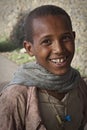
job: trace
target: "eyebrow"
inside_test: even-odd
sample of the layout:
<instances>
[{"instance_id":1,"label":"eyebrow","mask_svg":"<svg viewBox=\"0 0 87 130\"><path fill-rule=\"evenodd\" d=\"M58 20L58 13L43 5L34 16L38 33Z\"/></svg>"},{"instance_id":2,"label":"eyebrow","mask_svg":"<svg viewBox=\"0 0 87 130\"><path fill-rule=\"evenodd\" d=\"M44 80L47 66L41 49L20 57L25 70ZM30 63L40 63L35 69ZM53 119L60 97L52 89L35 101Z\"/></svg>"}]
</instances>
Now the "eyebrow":
<instances>
[{"instance_id":1,"label":"eyebrow","mask_svg":"<svg viewBox=\"0 0 87 130\"><path fill-rule=\"evenodd\" d=\"M46 39L51 38L52 38L52 35L51 35L47 34L49 35L45 35L40 39L40 43L41 42Z\"/></svg>"},{"instance_id":2,"label":"eyebrow","mask_svg":"<svg viewBox=\"0 0 87 130\"><path fill-rule=\"evenodd\" d=\"M72 34L69 32L65 32L67 33L63 33L62 35Z\"/></svg>"},{"instance_id":3,"label":"eyebrow","mask_svg":"<svg viewBox=\"0 0 87 130\"><path fill-rule=\"evenodd\" d=\"M46 38L52 38L53 36L54 35L46 34L48 35L45 35L40 39L43 40ZM66 33L62 33L61 36L66 35L70 35L72 33L68 32L64 32Z\"/></svg>"},{"instance_id":4,"label":"eyebrow","mask_svg":"<svg viewBox=\"0 0 87 130\"><path fill-rule=\"evenodd\" d=\"M51 35L47 34L49 35L45 35L42 37L42 41L44 38L51 38L53 36Z\"/></svg>"}]
</instances>

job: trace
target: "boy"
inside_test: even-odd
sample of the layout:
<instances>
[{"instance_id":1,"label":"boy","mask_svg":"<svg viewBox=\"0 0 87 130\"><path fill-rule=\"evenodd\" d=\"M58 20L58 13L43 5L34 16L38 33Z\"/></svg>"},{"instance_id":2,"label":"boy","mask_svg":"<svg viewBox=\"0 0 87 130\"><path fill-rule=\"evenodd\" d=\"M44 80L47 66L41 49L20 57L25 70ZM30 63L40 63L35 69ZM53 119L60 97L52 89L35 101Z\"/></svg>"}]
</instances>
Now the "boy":
<instances>
[{"instance_id":1,"label":"boy","mask_svg":"<svg viewBox=\"0 0 87 130\"><path fill-rule=\"evenodd\" d=\"M15 74L14 78L6 88L1 92L0 99L0 130L83 130L85 125L87 121L87 107L86 103L87 93L87 86L81 78L79 72L71 67L71 62L74 55L75 47L74 43L75 41L75 33L72 29L71 21L69 15L62 9L56 6L50 5L45 5L35 9L29 13L25 22L25 37L24 46L27 52L31 56L35 56L36 62L24 64Z\"/></svg>"}]
</instances>

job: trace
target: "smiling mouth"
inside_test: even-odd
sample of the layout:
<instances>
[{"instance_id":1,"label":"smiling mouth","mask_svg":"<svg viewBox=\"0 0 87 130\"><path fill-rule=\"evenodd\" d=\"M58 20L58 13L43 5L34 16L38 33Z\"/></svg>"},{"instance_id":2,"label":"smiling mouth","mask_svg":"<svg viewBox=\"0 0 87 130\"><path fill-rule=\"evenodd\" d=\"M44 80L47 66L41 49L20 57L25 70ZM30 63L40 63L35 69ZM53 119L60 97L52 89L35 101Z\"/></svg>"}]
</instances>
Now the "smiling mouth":
<instances>
[{"instance_id":1,"label":"smiling mouth","mask_svg":"<svg viewBox=\"0 0 87 130\"><path fill-rule=\"evenodd\" d=\"M50 59L50 61L56 64L62 64L66 62L67 58L66 55L65 57L53 59Z\"/></svg>"}]
</instances>

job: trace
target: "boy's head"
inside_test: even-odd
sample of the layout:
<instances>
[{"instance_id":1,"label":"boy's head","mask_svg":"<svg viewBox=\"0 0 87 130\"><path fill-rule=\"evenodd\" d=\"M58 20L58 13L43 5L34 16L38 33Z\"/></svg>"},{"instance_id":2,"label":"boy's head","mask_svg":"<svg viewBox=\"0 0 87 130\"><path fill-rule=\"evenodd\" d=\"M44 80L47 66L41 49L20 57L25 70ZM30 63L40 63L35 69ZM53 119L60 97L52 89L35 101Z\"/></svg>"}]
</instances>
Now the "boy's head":
<instances>
[{"instance_id":1,"label":"boy's head","mask_svg":"<svg viewBox=\"0 0 87 130\"><path fill-rule=\"evenodd\" d=\"M38 7L31 11L27 16L26 20L25 21L25 25L24 23L25 27L24 25L25 35L25 40L29 41L29 42L33 43L33 24L32 24L34 19L38 18L39 17L44 17L50 15L54 16L58 16L61 15L66 16L68 23L72 31L72 25L70 17L67 13L66 11L61 8L57 6L51 5L44 5L39 7Z\"/></svg>"},{"instance_id":2,"label":"boy's head","mask_svg":"<svg viewBox=\"0 0 87 130\"><path fill-rule=\"evenodd\" d=\"M66 73L69 70L70 66L74 53L74 42L75 34L72 30L72 26L70 18L68 14L62 9L56 6L50 5L46 5L37 8L31 12L30 13L27 17L25 24L25 37L24 46L29 54L32 56L35 56L37 62L49 71L53 73L58 75L62 75Z\"/></svg>"}]
</instances>

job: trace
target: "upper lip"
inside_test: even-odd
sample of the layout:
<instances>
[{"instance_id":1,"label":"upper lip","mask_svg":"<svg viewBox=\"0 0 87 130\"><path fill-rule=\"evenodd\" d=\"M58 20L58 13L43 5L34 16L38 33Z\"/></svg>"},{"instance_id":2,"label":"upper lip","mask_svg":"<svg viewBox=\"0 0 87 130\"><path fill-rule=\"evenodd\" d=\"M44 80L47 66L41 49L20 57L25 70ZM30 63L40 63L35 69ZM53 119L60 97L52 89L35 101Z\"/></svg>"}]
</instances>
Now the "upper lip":
<instances>
[{"instance_id":1,"label":"upper lip","mask_svg":"<svg viewBox=\"0 0 87 130\"><path fill-rule=\"evenodd\" d=\"M52 60L63 59L67 58L67 56L61 56L57 57L53 57L49 59Z\"/></svg>"}]
</instances>

